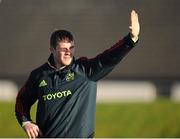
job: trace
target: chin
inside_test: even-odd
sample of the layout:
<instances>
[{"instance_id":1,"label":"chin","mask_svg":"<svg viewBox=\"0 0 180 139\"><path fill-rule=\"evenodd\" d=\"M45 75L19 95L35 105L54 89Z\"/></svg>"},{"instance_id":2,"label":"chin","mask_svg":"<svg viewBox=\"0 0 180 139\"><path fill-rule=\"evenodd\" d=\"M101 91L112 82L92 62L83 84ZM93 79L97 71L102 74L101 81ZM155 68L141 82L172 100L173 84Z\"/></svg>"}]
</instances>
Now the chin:
<instances>
[{"instance_id":1,"label":"chin","mask_svg":"<svg viewBox=\"0 0 180 139\"><path fill-rule=\"evenodd\" d=\"M70 65L72 60L73 59L64 61L63 65L64 64L66 66Z\"/></svg>"},{"instance_id":2,"label":"chin","mask_svg":"<svg viewBox=\"0 0 180 139\"><path fill-rule=\"evenodd\" d=\"M72 63L64 63L64 66L68 66Z\"/></svg>"}]
</instances>

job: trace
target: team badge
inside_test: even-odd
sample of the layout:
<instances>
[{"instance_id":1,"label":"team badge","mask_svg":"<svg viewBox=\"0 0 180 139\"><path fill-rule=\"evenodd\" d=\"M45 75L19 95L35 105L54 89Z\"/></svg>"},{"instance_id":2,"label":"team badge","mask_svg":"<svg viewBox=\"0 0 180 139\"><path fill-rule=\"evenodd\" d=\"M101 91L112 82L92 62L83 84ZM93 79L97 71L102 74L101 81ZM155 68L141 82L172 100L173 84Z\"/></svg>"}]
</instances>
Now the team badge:
<instances>
[{"instance_id":1,"label":"team badge","mask_svg":"<svg viewBox=\"0 0 180 139\"><path fill-rule=\"evenodd\" d=\"M67 73L66 77L66 81L69 81L74 80L74 73Z\"/></svg>"},{"instance_id":2,"label":"team badge","mask_svg":"<svg viewBox=\"0 0 180 139\"><path fill-rule=\"evenodd\" d=\"M42 80L39 85L39 87L43 87L48 85L47 84L45 80Z\"/></svg>"}]
</instances>

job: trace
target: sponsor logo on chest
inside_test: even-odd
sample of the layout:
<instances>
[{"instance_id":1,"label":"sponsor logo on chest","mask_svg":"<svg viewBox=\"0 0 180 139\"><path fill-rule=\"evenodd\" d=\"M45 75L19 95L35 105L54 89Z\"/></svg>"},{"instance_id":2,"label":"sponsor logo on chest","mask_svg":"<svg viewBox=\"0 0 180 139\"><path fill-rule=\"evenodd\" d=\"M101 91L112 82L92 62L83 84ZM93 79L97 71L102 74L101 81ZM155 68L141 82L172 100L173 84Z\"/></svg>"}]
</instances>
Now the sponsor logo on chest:
<instances>
[{"instance_id":1,"label":"sponsor logo on chest","mask_svg":"<svg viewBox=\"0 0 180 139\"><path fill-rule=\"evenodd\" d=\"M52 93L47 94L42 96L44 101L48 101L58 99L62 99L60 98L71 96L72 94L70 90L64 90L66 91Z\"/></svg>"}]
</instances>

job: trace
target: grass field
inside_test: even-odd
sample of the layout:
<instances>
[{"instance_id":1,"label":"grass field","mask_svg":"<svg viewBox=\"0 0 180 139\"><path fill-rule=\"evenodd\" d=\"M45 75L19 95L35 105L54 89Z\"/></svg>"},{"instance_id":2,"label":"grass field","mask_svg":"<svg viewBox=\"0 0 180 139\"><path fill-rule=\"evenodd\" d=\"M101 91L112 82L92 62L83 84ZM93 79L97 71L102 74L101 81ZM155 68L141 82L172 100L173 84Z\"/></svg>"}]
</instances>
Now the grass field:
<instances>
[{"instance_id":1,"label":"grass field","mask_svg":"<svg viewBox=\"0 0 180 139\"><path fill-rule=\"evenodd\" d=\"M171 101L165 100L161 100L151 103L132 103L112 104L110 105L106 104L98 105L97 110L96 138L97 137L135 137L139 138L141 137L152 138L156 137L160 138L167 137L180 137L180 104L169 102Z\"/></svg>"},{"instance_id":2,"label":"grass field","mask_svg":"<svg viewBox=\"0 0 180 139\"><path fill-rule=\"evenodd\" d=\"M147 137L145 138L152 137L180 137L180 103L174 103L168 100L159 100L152 103L129 103L101 104L97 104L96 121L96 137L106 137L104 138L113 137ZM8 103L4 103L0 102L0 137L7 137L11 138L18 137L23 138L21 137L26 137L25 133L17 123L14 112L14 102ZM33 109L33 118L35 113Z\"/></svg>"}]
</instances>

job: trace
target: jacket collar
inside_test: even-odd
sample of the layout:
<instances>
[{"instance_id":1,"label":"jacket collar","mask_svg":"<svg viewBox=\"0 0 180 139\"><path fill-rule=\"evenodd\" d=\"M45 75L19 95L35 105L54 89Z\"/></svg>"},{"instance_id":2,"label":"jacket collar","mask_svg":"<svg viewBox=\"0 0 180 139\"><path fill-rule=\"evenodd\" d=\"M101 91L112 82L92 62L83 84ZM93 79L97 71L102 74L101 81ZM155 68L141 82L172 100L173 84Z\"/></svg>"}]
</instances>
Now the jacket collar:
<instances>
[{"instance_id":1,"label":"jacket collar","mask_svg":"<svg viewBox=\"0 0 180 139\"><path fill-rule=\"evenodd\" d=\"M51 53L48 59L48 62L47 62L50 67L56 70L57 70L56 65L55 67L55 62L53 56L53 54Z\"/></svg>"},{"instance_id":2,"label":"jacket collar","mask_svg":"<svg viewBox=\"0 0 180 139\"><path fill-rule=\"evenodd\" d=\"M48 62L47 62L49 66L53 69L57 71L64 71L65 72L69 70L72 65L73 62L75 58L73 56L73 59L70 65L66 66L63 68L58 69L56 68L54 58L52 53L51 53L48 59Z\"/></svg>"}]
</instances>

